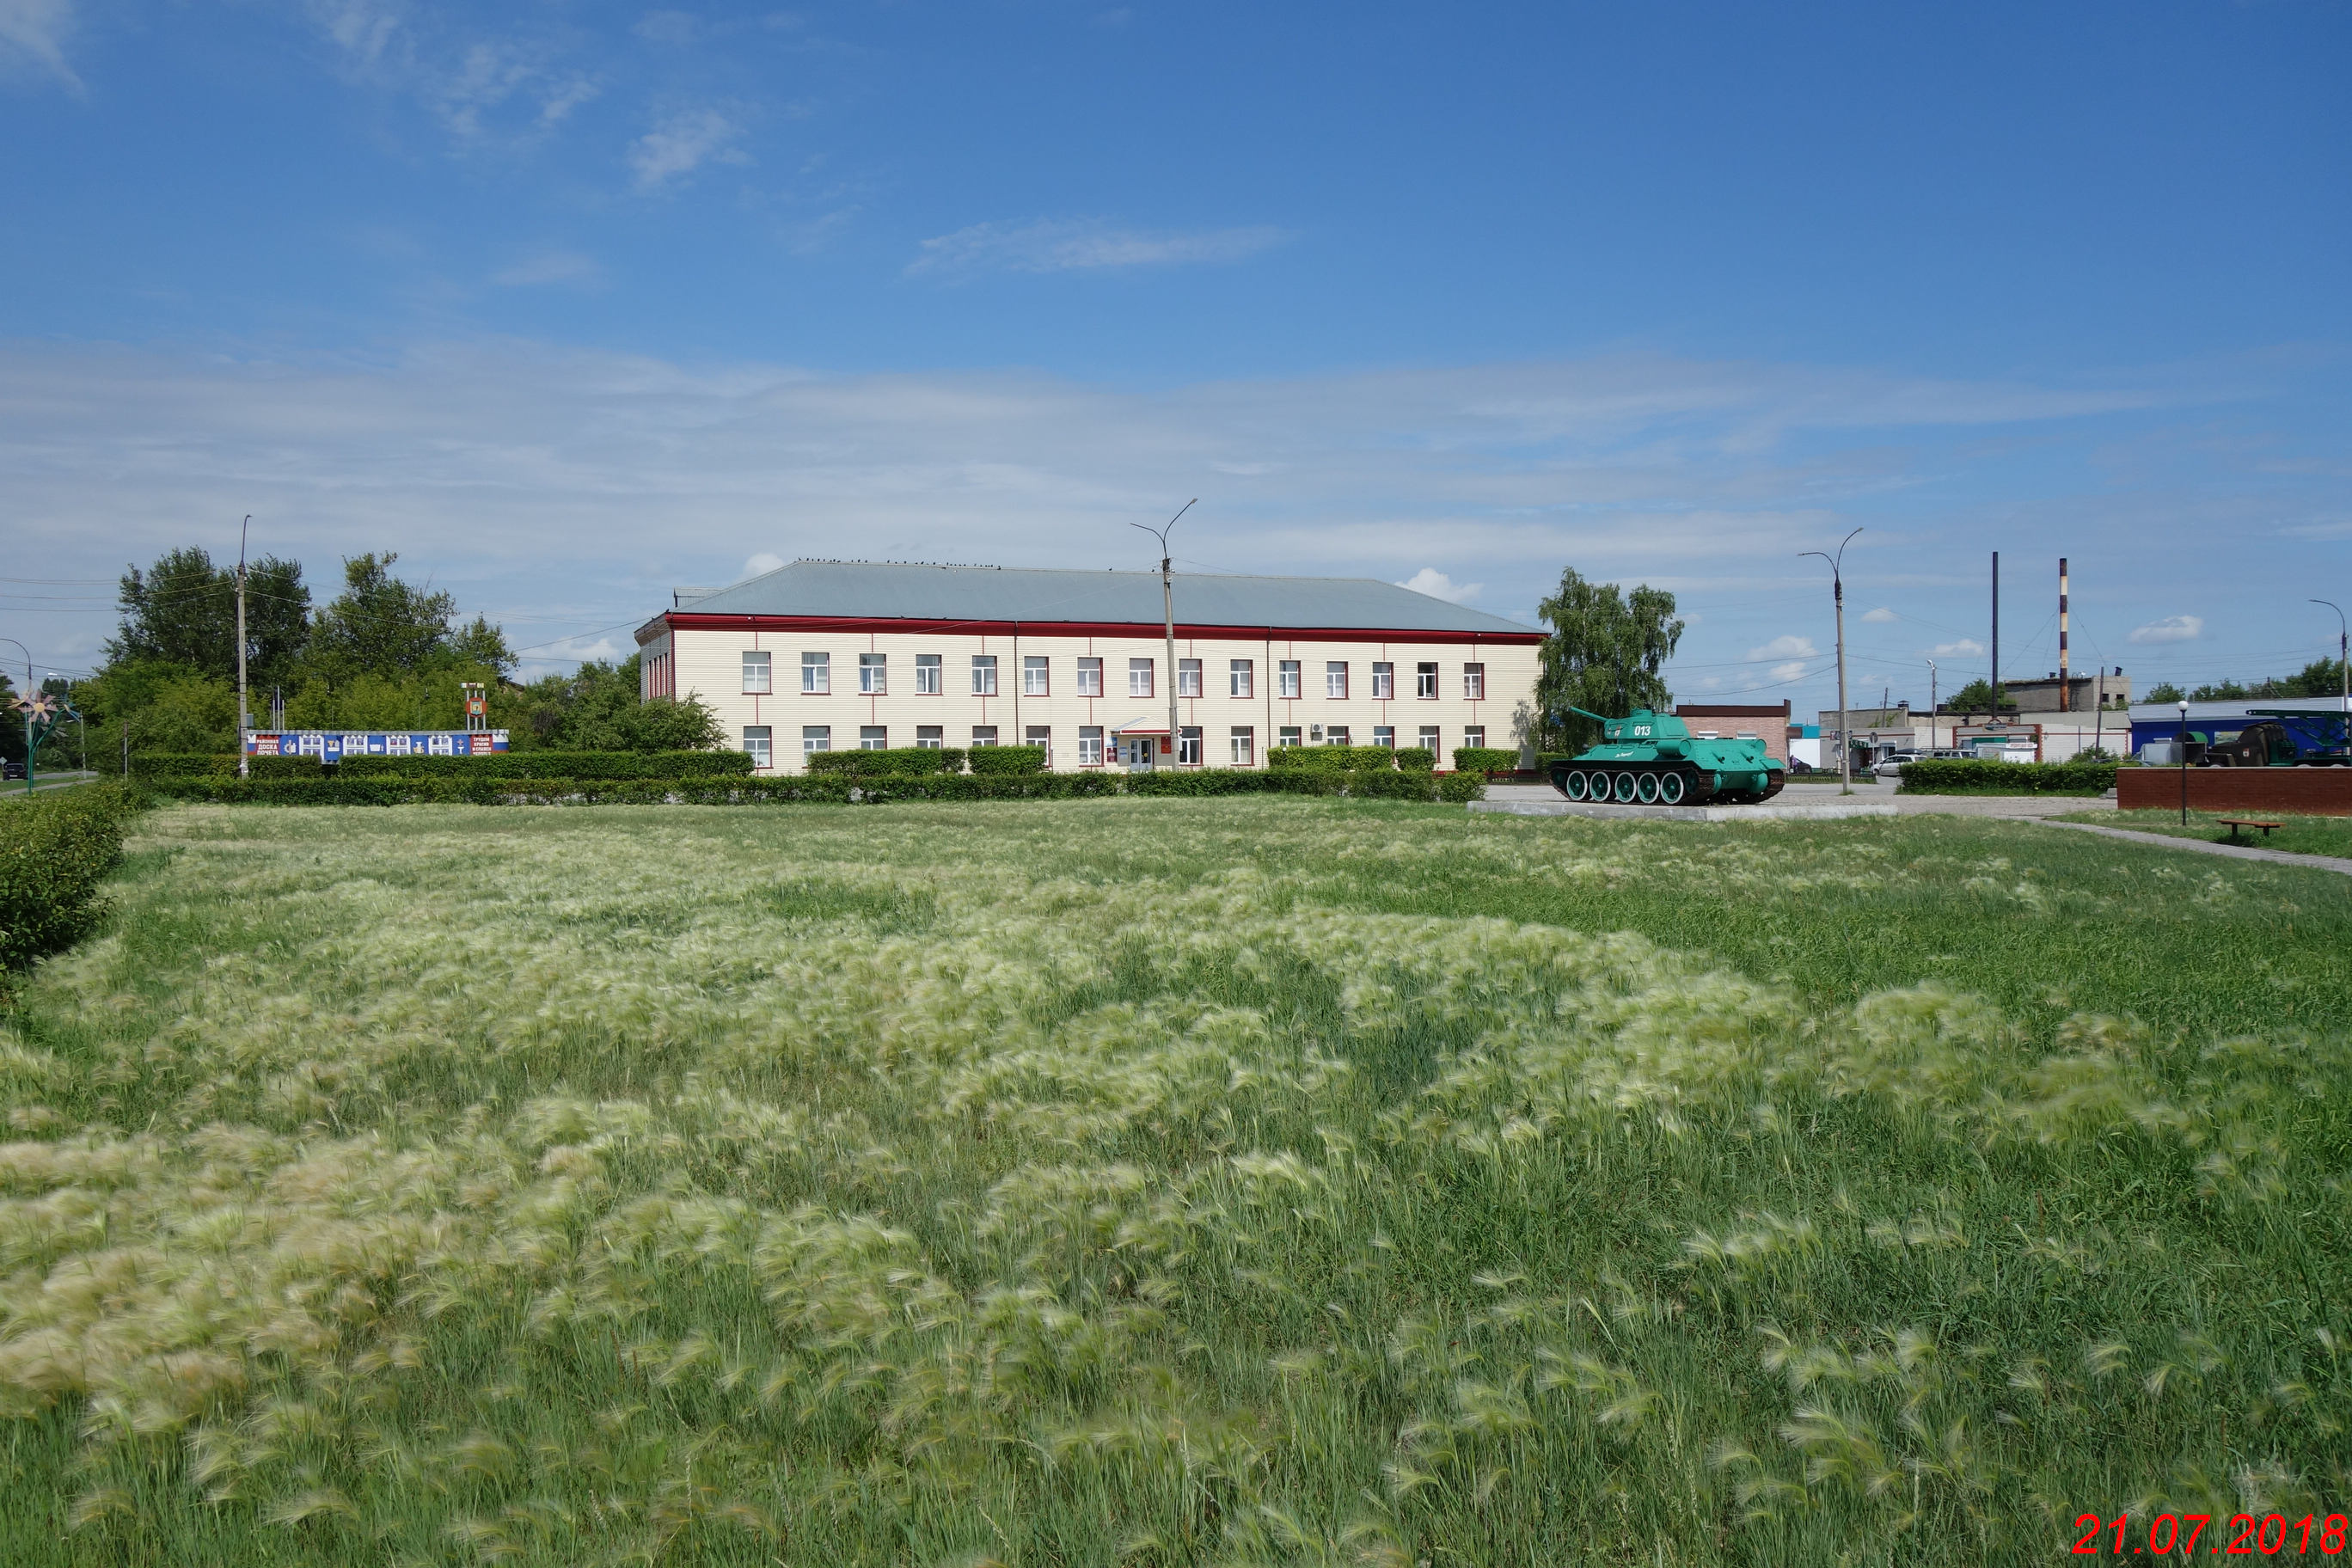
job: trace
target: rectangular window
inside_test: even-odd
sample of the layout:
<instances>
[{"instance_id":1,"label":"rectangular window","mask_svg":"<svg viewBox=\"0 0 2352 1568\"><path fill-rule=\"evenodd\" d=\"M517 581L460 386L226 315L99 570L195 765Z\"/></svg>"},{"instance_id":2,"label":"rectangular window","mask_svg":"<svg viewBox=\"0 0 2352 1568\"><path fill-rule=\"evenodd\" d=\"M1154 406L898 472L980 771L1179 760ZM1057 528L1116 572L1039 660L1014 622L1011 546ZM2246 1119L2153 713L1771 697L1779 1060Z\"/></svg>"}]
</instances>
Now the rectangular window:
<instances>
[{"instance_id":1,"label":"rectangular window","mask_svg":"<svg viewBox=\"0 0 2352 1568\"><path fill-rule=\"evenodd\" d=\"M1420 700L1435 700L1438 695L1438 665L1434 662L1423 662L1416 665L1416 698Z\"/></svg>"},{"instance_id":2,"label":"rectangular window","mask_svg":"<svg viewBox=\"0 0 2352 1568\"><path fill-rule=\"evenodd\" d=\"M802 656L802 694L829 694L830 687L829 652L803 652Z\"/></svg>"},{"instance_id":3,"label":"rectangular window","mask_svg":"<svg viewBox=\"0 0 2352 1568\"><path fill-rule=\"evenodd\" d=\"M1396 742L1396 736L1394 728L1391 726L1375 726L1372 732L1373 737L1372 745L1394 750Z\"/></svg>"},{"instance_id":4,"label":"rectangular window","mask_svg":"<svg viewBox=\"0 0 2352 1568\"><path fill-rule=\"evenodd\" d=\"M741 654L742 693L762 695L772 693L772 653L748 650Z\"/></svg>"},{"instance_id":5,"label":"rectangular window","mask_svg":"<svg viewBox=\"0 0 2352 1568\"><path fill-rule=\"evenodd\" d=\"M803 726L802 742L804 754L830 752L830 727L822 725Z\"/></svg>"},{"instance_id":6,"label":"rectangular window","mask_svg":"<svg viewBox=\"0 0 2352 1568\"><path fill-rule=\"evenodd\" d=\"M1202 661L1198 658L1180 658L1177 663L1178 696L1181 698L1200 698L1202 694Z\"/></svg>"},{"instance_id":7,"label":"rectangular window","mask_svg":"<svg viewBox=\"0 0 2352 1568\"><path fill-rule=\"evenodd\" d=\"M1345 747L1351 744L1350 732L1349 727L1342 725L1333 725L1327 728L1326 745Z\"/></svg>"},{"instance_id":8,"label":"rectangular window","mask_svg":"<svg viewBox=\"0 0 2352 1568\"><path fill-rule=\"evenodd\" d=\"M999 745L997 726L975 726L972 731L971 748L992 748Z\"/></svg>"},{"instance_id":9,"label":"rectangular window","mask_svg":"<svg viewBox=\"0 0 2352 1568\"><path fill-rule=\"evenodd\" d=\"M1040 750L1043 753L1043 765L1049 769L1053 766L1053 755L1050 726L1032 725L1027 727L1024 735L1024 742L1027 746Z\"/></svg>"},{"instance_id":10,"label":"rectangular window","mask_svg":"<svg viewBox=\"0 0 2352 1568\"><path fill-rule=\"evenodd\" d=\"M1247 699L1254 696L1254 660L1237 658L1230 660L1229 667L1230 696L1239 699Z\"/></svg>"},{"instance_id":11,"label":"rectangular window","mask_svg":"<svg viewBox=\"0 0 2352 1568\"><path fill-rule=\"evenodd\" d=\"M772 729L767 726L746 727L742 732L742 750L751 756L755 770L767 770L772 767Z\"/></svg>"},{"instance_id":12,"label":"rectangular window","mask_svg":"<svg viewBox=\"0 0 2352 1568\"><path fill-rule=\"evenodd\" d=\"M1440 731L1438 727L1423 725L1419 728L1417 744L1421 747L1431 751L1433 755L1439 755Z\"/></svg>"},{"instance_id":13,"label":"rectangular window","mask_svg":"<svg viewBox=\"0 0 2352 1568\"><path fill-rule=\"evenodd\" d=\"M1082 767L1099 767L1103 762L1104 730L1098 726L1084 726L1078 730L1078 765ZM1100 665L1097 659L1097 664L1098 673Z\"/></svg>"},{"instance_id":14,"label":"rectangular window","mask_svg":"<svg viewBox=\"0 0 2352 1568\"><path fill-rule=\"evenodd\" d=\"M1278 661L1277 672L1278 676L1277 697L1284 699L1298 699L1301 695L1301 665L1299 660L1286 659Z\"/></svg>"},{"instance_id":15,"label":"rectangular window","mask_svg":"<svg viewBox=\"0 0 2352 1568\"><path fill-rule=\"evenodd\" d=\"M980 696L993 696L997 694L997 658L990 655L974 655L971 659L971 693Z\"/></svg>"},{"instance_id":16,"label":"rectangular window","mask_svg":"<svg viewBox=\"0 0 2352 1568\"><path fill-rule=\"evenodd\" d=\"M1230 733L1231 761L1235 767L1254 766L1254 730L1250 727L1234 727Z\"/></svg>"},{"instance_id":17,"label":"rectangular window","mask_svg":"<svg viewBox=\"0 0 2352 1568\"><path fill-rule=\"evenodd\" d=\"M942 656L932 654L918 654L916 658L916 692L919 695L939 695L943 693Z\"/></svg>"},{"instance_id":18,"label":"rectangular window","mask_svg":"<svg viewBox=\"0 0 2352 1568\"><path fill-rule=\"evenodd\" d=\"M860 750L877 751L887 749L887 726L862 726L860 730L859 745Z\"/></svg>"},{"instance_id":19,"label":"rectangular window","mask_svg":"<svg viewBox=\"0 0 2352 1568\"><path fill-rule=\"evenodd\" d=\"M1464 745L1467 748L1484 748L1486 744L1486 729L1482 726L1468 726L1464 730Z\"/></svg>"},{"instance_id":20,"label":"rectangular window","mask_svg":"<svg viewBox=\"0 0 2352 1568\"><path fill-rule=\"evenodd\" d=\"M1024 694L1030 696L1045 696L1050 694L1049 680L1049 658L1045 656L1024 656L1023 663L1024 674Z\"/></svg>"},{"instance_id":21,"label":"rectangular window","mask_svg":"<svg viewBox=\"0 0 2352 1568\"><path fill-rule=\"evenodd\" d=\"M1485 667L1483 663L1468 663L1464 666L1464 694L1466 699L1480 700L1485 697Z\"/></svg>"},{"instance_id":22,"label":"rectangular window","mask_svg":"<svg viewBox=\"0 0 2352 1568\"><path fill-rule=\"evenodd\" d=\"M1394 664L1388 662L1374 662L1371 667L1372 672L1372 683L1371 697L1377 700L1391 700L1394 696Z\"/></svg>"},{"instance_id":23,"label":"rectangular window","mask_svg":"<svg viewBox=\"0 0 2352 1568\"><path fill-rule=\"evenodd\" d=\"M1344 661L1327 661L1327 698L1344 700L1349 695L1349 664Z\"/></svg>"},{"instance_id":24,"label":"rectangular window","mask_svg":"<svg viewBox=\"0 0 2352 1568\"><path fill-rule=\"evenodd\" d=\"M937 725L920 725L916 730L916 746L920 749L940 749L943 744L943 727Z\"/></svg>"},{"instance_id":25,"label":"rectangular window","mask_svg":"<svg viewBox=\"0 0 2352 1568\"><path fill-rule=\"evenodd\" d=\"M859 689L862 695L887 695L887 655L880 653L861 653L859 657Z\"/></svg>"},{"instance_id":26,"label":"rectangular window","mask_svg":"<svg viewBox=\"0 0 2352 1568\"><path fill-rule=\"evenodd\" d=\"M1186 726L1180 729L1177 762L1181 765L1201 765L1202 731L1197 726Z\"/></svg>"},{"instance_id":27,"label":"rectangular window","mask_svg":"<svg viewBox=\"0 0 2352 1568\"><path fill-rule=\"evenodd\" d=\"M1102 697L1104 693L1103 660L1099 658L1079 658L1077 661L1077 694L1082 697Z\"/></svg>"},{"instance_id":28,"label":"rectangular window","mask_svg":"<svg viewBox=\"0 0 2352 1568\"><path fill-rule=\"evenodd\" d=\"M1301 729L1297 726L1280 726L1277 731L1276 749L1295 748L1301 744Z\"/></svg>"},{"instance_id":29,"label":"rectangular window","mask_svg":"<svg viewBox=\"0 0 2352 1568\"><path fill-rule=\"evenodd\" d=\"M1130 697L1149 698L1154 695L1154 660L1148 658L1129 658L1129 693Z\"/></svg>"}]
</instances>

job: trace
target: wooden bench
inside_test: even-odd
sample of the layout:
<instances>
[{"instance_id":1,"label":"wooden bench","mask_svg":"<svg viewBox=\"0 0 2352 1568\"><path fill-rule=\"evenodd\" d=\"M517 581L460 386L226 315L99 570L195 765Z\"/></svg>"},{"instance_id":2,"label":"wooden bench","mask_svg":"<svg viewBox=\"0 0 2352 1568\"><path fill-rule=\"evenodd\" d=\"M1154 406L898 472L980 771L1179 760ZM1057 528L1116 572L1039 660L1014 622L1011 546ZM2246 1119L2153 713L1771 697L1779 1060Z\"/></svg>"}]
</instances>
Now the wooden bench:
<instances>
[{"instance_id":1,"label":"wooden bench","mask_svg":"<svg viewBox=\"0 0 2352 1568\"><path fill-rule=\"evenodd\" d=\"M2240 837L2240 828L2260 828L2266 842L2270 832L2284 826L2282 822L2276 820L2246 818L2219 817L2218 821L2230 829L2228 837L2233 841Z\"/></svg>"}]
</instances>

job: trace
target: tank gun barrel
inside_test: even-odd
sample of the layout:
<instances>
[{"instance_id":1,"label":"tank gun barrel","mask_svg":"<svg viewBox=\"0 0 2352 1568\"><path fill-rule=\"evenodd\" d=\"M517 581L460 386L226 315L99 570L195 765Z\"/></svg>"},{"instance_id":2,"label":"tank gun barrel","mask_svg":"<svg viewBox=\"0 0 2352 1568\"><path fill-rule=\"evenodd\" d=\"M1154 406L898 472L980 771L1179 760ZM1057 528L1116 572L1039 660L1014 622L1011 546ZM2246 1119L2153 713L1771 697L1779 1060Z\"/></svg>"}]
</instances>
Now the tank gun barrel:
<instances>
[{"instance_id":1,"label":"tank gun barrel","mask_svg":"<svg viewBox=\"0 0 2352 1568\"><path fill-rule=\"evenodd\" d=\"M1607 717L1572 705L1567 705L1570 711L1602 723L1613 721Z\"/></svg>"}]
</instances>

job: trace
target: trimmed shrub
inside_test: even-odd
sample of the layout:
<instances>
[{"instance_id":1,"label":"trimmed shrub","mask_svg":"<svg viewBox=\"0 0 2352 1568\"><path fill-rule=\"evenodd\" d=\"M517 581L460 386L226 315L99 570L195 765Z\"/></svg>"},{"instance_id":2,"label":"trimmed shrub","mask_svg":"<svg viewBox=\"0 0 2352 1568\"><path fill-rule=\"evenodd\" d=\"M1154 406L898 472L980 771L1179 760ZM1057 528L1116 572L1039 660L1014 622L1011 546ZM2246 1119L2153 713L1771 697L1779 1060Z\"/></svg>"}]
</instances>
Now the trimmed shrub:
<instances>
[{"instance_id":1,"label":"trimmed shrub","mask_svg":"<svg viewBox=\"0 0 2352 1568\"><path fill-rule=\"evenodd\" d=\"M1433 771L1436 760L1434 752L1429 747L1399 747L1394 753L1396 768L1403 772L1429 773Z\"/></svg>"},{"instance_id":2,"label":"trimmed shrub","mask_svg":"<svg viewBox=\"0 0 2352 1568\"><path fill-rule=\"evenodd\" d=\"M2116 786L2116 765L2113 763L2021 763L1984 760L1922 759L1906 763L1901 772L1899 793L1919 795L1989 794L2004 795L2100 795Z\"/></svg>"},{"instance_id":3,"label":"trimmed shrub","mask_svg":"<svg viewBox=\"0 0 2352 1568\"><path fill-rule=\"evenodd\" d=\"M1397 767L1398 752L1388 747L1321 745L1318 746L1277 747L1267 753L1268 767L1273 770L1325 773L1338 773L1372 769L1391 771Z\"/></svg>"},{"instance_id":4,"label":"trimmed shrub","mask_svg":"<svg viewBox=\"0 0 2352 1568\"><path fill-rule=\"evenodd\" d=\"M961 773L966 755L962 749L917 747L817 752L805 758L810 774L824 776L870 777Z\"/></svg>"},{"instance_id":5,"label":"trimmed shrub","mask_svg":"<svg viewBox=\"0 0 2352 1568\"><path fill-rule=\"evenodd\" d=\"M1018 775L1039 774L1045 773L1045 752L1044 748L1029 746L973 747L965 755L971 773L975 775Z\"/></svg>"},{"instance_id":6,"label":"trimmed shrub","mask_svg":"<svg viewBox=\"0 0 2352 1568\"><path fill-rule=\"evenodd\" d=\"M1486 780L1481 774L1472 772L1457 772L1438 776L1436 780L1438 799L1448 804L1465 804L1484 798L1486 791Z\"/></svg>"},{"instance_id":7,"label":"trimmed shrub","mask_svg":"<svg viewBox=\"0 0 2352 1568\"><path fill-rule=\"evenodd\" d=\"M36 959L70 945L105 911L100 884L121 859L124 821L137 806L137 795L121 784L100 783L0 802L0 970L20 969Z\"/></svg>"},{"instance_id":8,"label":"trimmed shrub","mask_svg":"<svg viewBox=\"0 0 2352 1568\"><path fill-rule=\"evenodd\" d=\"M1517 771L1519 752L1516 749L1460 747L1453 752L1454 768L1457 772L1478 773Z\"/></svg>"},{"instance_id":9,"label":"trimmed shrub","mask_svg":"<svg viewBox=\"0 0 2352 1568\"><path fill-rule=\"evenodd\" d=\"M522 778L679 780L749 776L753 769L751 755L739 751L684 752L572 752L551 750L496 753L485 756L349 756L335 770L345 778L409 778L419 777L519 779ZM305 758L256 759L315 769L320 765ZM274 770L269 776L289 776Z\"/></svg>"},{"instance_id":10,"label":"trimmed shrub","mask_svg":"<svg viewBox=\"0 0 2352 1568\"><path fill-rule=\"evenodd\" d=\"M1207 769L1199 771L1157 772L1127 775L1124 780L1124 794L1147 797L1186 797L1284 792L1292 786L1292 780L1285 775L1259 770Z\"/></svg>"},{"instance_id":11,"label":"trimmed shrub","mask_svg":"<svg viewBox=\"0 0 2352 1568\"><path fill-rule=\"evenodd\" d=\"M156 752L142 753L134 752L131 763L132 777L144 780L163 780L208 777L229 777L235 775L236 758L233 753L219 754ZM273 761L277 759L256 759L259 761Z\"/></svg>"}]
</instances>

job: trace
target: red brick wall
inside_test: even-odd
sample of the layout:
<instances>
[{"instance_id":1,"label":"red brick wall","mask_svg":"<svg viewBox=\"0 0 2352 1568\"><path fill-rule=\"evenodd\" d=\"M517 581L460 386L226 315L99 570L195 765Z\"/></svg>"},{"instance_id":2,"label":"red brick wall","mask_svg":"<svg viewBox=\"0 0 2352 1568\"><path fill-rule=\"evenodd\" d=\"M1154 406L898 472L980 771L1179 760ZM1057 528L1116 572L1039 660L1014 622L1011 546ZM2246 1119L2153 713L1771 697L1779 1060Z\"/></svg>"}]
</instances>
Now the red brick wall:
<instances>
[{"instance_id":1,"label":"red brick wall","mask_svg":"<svg viewBox=\"0 0 2352 1568\"><path fill-rule=\"evenodd\" d=\"M1786 701L1775 706L1741 705L1678 704L1674 710L1694 731L1713 731L1727 739L1744 731L1757 735L1764 742L1769 755L1785 763L1788 759L1788 731L1790 707Z\"/></svg>"},{"instance_id":2,"label":"red brick wall","mask_svg":"<svg viewBox=\"0 0 2352 1568\"><path fill-rule=\"evenodd\" d=\"M2209 812L2236 812L2352 816L2352 768L2190 768L2186 770L2190 810ZM2117 770L2118 805L2123 809L2177 809L2180 803L2181 772L2179 768L2146 767Z\"/></svg>"}]
</instances>

